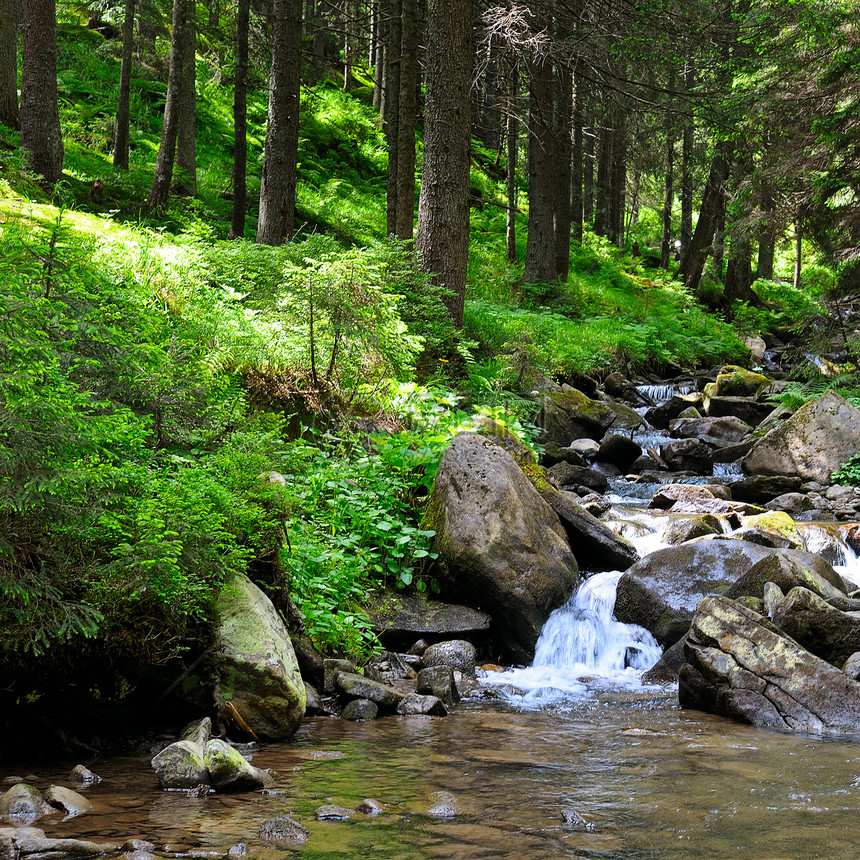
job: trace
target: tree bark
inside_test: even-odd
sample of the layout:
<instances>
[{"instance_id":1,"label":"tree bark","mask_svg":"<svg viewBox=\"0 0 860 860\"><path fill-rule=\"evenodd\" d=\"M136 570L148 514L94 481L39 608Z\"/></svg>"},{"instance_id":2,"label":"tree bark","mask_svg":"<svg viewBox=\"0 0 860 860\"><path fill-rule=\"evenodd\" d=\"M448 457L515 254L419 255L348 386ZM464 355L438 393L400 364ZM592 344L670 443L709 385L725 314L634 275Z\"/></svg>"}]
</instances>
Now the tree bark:
<instances>
[{"instance_id":1,"label":"tree bark","mask_svg":"<svg viewBox=\"0 0 860 860\"><path fill-rule=\"evenodd\" d=\"M529 208L526 251L523 278L525 283L552 282L556 279L554 209L555 203L556 157L553 122L553 67L550 59L538 56L529 62L529 91L530 95L528 168L529 172Z\"/></svg>"},{"instance_id":2,"label":"tree bark","mask_svg":"<svg viewBox=\"0 0 860 860\"><path fill-rule=\"evenodd\" d=\"M425 134L423 173L419 200L417 248L422 270L434 274L434 280L451 291L447 304L455 325L462 328L469 241L470 106L469 93L474 62L471 0L427 0L428 28L425 77L426 83Z\"/></svg>"},{"instance_id":3,"label":"tree bark","mask_svg":"<svg viewBox=\"0 0 860 860\"><path fill-rule=\"evenodd\" d=\"M583 183L584 176L583 165L584 148L583 143L583 124L584 118L581 101L581 83L575 78L574 84L573 137L571 156L571 182L570 203L572 230L573 239L581 243L583 238L583 224L584 206Z\"/></svg>"},{"instance_id":4,"label":"tree bark","mask_svg":"<svg viewBox=\"0 0 860 860\"><path fill-rule=\"evenodd\" d=\"M506 252L508 262L515 263L517 259L516 236L516 216L517 196L516 173L518 158L518 148L519 124L517 112L519 97L519 69L516 59L514 59L510 78L506 124L506 170L507 192L506 233Z\"/></svg>"},{"instance_id":5,"label":"tree bark","mask_svg":"<svg viewBox=\"0 0 860 860\"><path fill-rule=\"evenodd\" d=\"M399 152L398 148L400 113L402 31L402 0L388 0L387 5L388 17L387 38L385 56L386 61L384 102L385 114L384 118L388 156L386 210L386 235L396 235L397 220L398 162Z\"/></svg>"},{"instance_id":6,"label":"tree bark","mask_svg":"<svg viewBox=\"0 0 860 860\"><path fill-rule=\"evenodd\" d=\"M674 155L675 141L671 123L667 121L666 160L666 169L664 191L664 199L662 219L662 233L660 266L664 269L668 269L671 257L672 229L672 214L674 194Z\"/></svg>"},{"instance_id":7,"label":"tree bark","mask_svg":"<svg viewBox=\"0 0 860 860\"><path fill-rule=\"evenodd\" d=\"M25 0L23 7L22 78L20 114L20 142L30 168L48 183L55 183L61 178L64 152L58 105L56 19L55 0Z\"/></svg>"},{"instance_id":8,"label":"tree bark","mask_svg":"<svg viewBox=\"0 0 860 860\"><path fill-rule=\"evenodd\" d=\"M164 116L160 143L152 185L147 199L143 207L143 212L148 215L157 210L165 209L168 202L174 167L179 119L179 92L184 56L184 37L189 1L185 0L174 0L173 5L170 60Z\"/></svg>"},{"instance_id":9,"label":"tree bark","mask_svg":"<svg viewBox=\"0 0 860 860\"><path fill-rule=\"evenodd\" d=\"M553 212L555 256L555 273L558 280L565 281L568 277L570 261L571 207L571 166L572 84L570 70L563 63L558 63L555 69L554 90L553 141L556 149L555 158L556 170ZM566 36L565 30L559 26L556 37L563 41Z\"/></svg>"},{"instance_id":10,"label":"tree bark","mask_svg":"<svg viewBox=\"0 0 860 860\"><path fill-rule=\"evenodd\" d=\"M611 228L610 223L610 196L612 159L613 129L608 125L610 121L606 120L600 124L599 148L597 154L597 160L596 179L594 187L594 231L597 235L608 236Z\"/></svg>"},{"instance_id":11,"label":"tree bark","mask_svg":"<svg viewBox=\"0 0 860 860\"><path fill-rule=\"evenodd\" d=\"M398 239L409 241L413 239L415 198L415 133L417 118L418 33L417 0L401 0L402 10L398 137L397 142L397 178L395 234Z\"/></svg>"},{"instance_id":12,"label":"tree bark","mask_svg":"<svg viewBox=\"0 0 860 860\"><path fill-rule=\"evenodd\" d=\"M607 221L607 237L614 243L620 247L624 246L624 218L626 195L627 163L627 137L626 120L620 109L616 107L611 147L612 157L609 196L609 209Z\"/></svg>"},{"instance_id":13,"label":"tree bark","mask_svg":"<svg viewBox=\"0 0 860 860\"><path fill-rule=\"evenodd\" d=\"M249 56L250 0L238 0L236 31L236 47L233 108L234 130L233 164L232 169L232 189L233 195L229 239L244 238L247 203L247 83Z\"/></svg>"},{"instance_id":14,"label":"tree bark","mask_svg":"<svg viewBox=\"0 0 860 860\"><path fill-rule=\"evenodd\" d=\"M0 0L0 123L10 128L19 128L19 112L17 86L17 8L17 0Z\"/></svg>"},{"instance_id":15,"label":"tree bark","mask_svg":"<svg viewBox=\"0 0 860 860\"><path fill-rule=\"evenodd\" d=\"M593 113L592 113L587 127L584 131L583 185L583 222L592 223L594 219L594 212L595 208L594 197L595 146L595 137L596 133Z\"/></svg>"},{"instance_id":16,"label":"tree bark","mask_svg":"<svg viewBox=\"0 0 860 860\"><path fill-rule=\"evenodd\" d=\"M694 131L692 114L687 114L682 136L681 177L681 230L680 237L682 258L687 254L693 234L693 189L692 166ZM685 72L685 88L688 93L692 90L695 80L693 65L689 63Z\"/></svg>"},{"instance_id":17,"label":"tree bark","mask_svg":"<svg viewBox=\"0 0 860 860\"><path fill-rule=\"evenodd\" d=\"M712 246L717 223L725 202L725 185L728 177L732 147L732 143L726 140L718 142L703 196L698 222L686 252L682 257L679 273L688 289L693 291L697 288L703 272L708 253Z\"/></svg>"},{"instance_id":18,"label":"tree bark","mask_svg":"<svg viewBox=\"0 0 860 860\"><path fill-rule=\"evenodd\" d=\"M195 0L189 0L186 12L186 24L182 41L182 67L179 85L176 167L179 172L179 180L176 184L176 191L183 196L196 196L197 180L196 136L196 4Z\"/></svg>"},{"instance_id":19,"label":"tree bark","mask_svg":"<svg viewBox=\"0 0 860 860\"><path fill-rule=\"evenodd\" d=\"M122 34L122 51L114 146L113 163L114 167L125 170L129 170L130 118L130 94L134 39L134 24L136 0L125 0Z\"/></svg>"},{"instance_id":20,"label":"tree bark","mask_svg":"<svg viewBox=\"0 0 860 860\"><path fill-rule=\"evenodd\" d=\"M292 238L295 218L301 72L301 25L302 7L301 0L274 0L272 22L272 58L270 76L266 134L256 241L261 244L280 245Z\"/></svg>"}]
</instances>

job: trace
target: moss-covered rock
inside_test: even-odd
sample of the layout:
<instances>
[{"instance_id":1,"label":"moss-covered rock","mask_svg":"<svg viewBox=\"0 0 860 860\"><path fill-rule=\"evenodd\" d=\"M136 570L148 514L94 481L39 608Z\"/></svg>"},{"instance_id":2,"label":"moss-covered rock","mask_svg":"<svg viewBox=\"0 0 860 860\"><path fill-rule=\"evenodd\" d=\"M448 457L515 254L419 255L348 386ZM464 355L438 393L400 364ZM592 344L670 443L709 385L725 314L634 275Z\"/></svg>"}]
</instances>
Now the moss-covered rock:
<instances>
[{"instance_id":1,"label":"moss-covered rock","mask_svg":"<svg viewBox=\"0 0 860 860\"><path fill-rule=\"evenodd\" d=\"M615 419L615 412L604 403L598 400L593 400L577 390L567 386L563 390L547 393L545 397L542 421L544 430L538 440L543 444L552 440L562 447L569 446L573 440L584 437L600 440Z\"/></svg>"},{"instance_id":2,"label":"moss-covered rock","mask_svg":"<svg viewBox=\"0 0 860 860\"><path fill-rule=\"evenodd\" d=\"M803 547L803 540L791 516L782 511L770 511L765 513L744 517L742 522L745 527L775 532L788 540L796 550Z\"/></svg>"},{"instance_id":3,"label":"moss-covered rock","mask_svg":"<svg viewBox=\"0 0 860 860\"><path fill-rule=\"evenodd\" d=\"M717 376L716 381L705 386L705 396L755 397L774 381L765 375L733 365L725 365Z\"/></svg>"},{"instance_id":4,"label":"moss-covered rock","mask_svg":"<svg viewBox=\"0 0 860 860\"><path fill-rule=\"evenodd\" d=\"M306 693L287 629L268 597L244 575L236 575L222 587L217 601L219 647L216 658L219 670L221 691L225 705L236 711L242 722L260 739L285 740L292 736L300 724L305 711Z\"/></svg>"}]
</instances>

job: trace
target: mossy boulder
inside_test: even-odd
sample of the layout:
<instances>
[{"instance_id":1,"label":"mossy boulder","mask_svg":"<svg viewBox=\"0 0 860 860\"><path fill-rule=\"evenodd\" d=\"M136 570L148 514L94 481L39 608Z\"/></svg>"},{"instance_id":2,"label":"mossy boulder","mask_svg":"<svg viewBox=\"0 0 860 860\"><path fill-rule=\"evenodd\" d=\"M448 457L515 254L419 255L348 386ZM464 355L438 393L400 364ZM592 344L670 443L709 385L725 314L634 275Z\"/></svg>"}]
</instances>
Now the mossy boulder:
<instances>
[{"instance_id":1,"label":"mossy boulder","mask_svg":"<svg viewBox=\"0 0 860 860\"><path fill-rule=\"evenodd\" d=\"M193 740L181 740L169 745L152 759L151 763L156 773L160 787L164 790L177 790L194 788L199 785L210 785L209 773L204 758L204 747Z\"/></svg>"},{"instance_id":2,"label":"mossy boulder","mask_svg":"<svg viewBox=\"0 0 860 860\"><path fill-rule=\"evenodd\" d=\"M719 372L714 383L710 383L705 386L705 396L736 397L755 397L774 381L765 375L733 365L726 365Z\"/></svg>"},{"instance_id":3,"label":"mossy boulder","mask_svg":"<svg viewBox=\"0 0 860 860\"><path fill-rule=\"evenodd\" d=\"M598 400L593 400L576 389L566 386L560 391L550 392L545 395L542 419L543 432L537 440L542 444L552 441L563 447L569 446L573 440L585 437L599 440L615 420L615 412L606 404Z\"/></svg>"},{"instance_id":4,"label":"mossy boulder","mask_svg":"<svg viewBox=\"0 0 860 860\"><path fill-rule=\"evenodd\" d=\"M457 434L442 459L428 504L427 523L436 532L432 548L438 554L437 575L445 598L487 611L493 619L492 632L499 646L517 660L530 661L541 627L551 612L566 601L578 581L578 568L559 518L508 452L471 432Z\"/></svg>"},{"instance_id":5,"label":"mossy boulder","mask_svg":"<svg viewBox=\"0 0 860 860\"><path fill-rule=\"evenodd\" d=\"M796 476L804 481L828 482L832 472L860 450L860 410L832 390L799 408L792 417L763 436L742 461L743 470L749 474Z\"/></svg>"},{"instance_id":6,"label":"mossy boulder","mask_svg":"<svg viewBox=\"0 0 860 860\"><path fill-rule=\"evenodd\" d=\"M300 724L305 712L306 692L286 626L267 596L244 575L235 575L223 586L217 600L219 646L216 655L223 701L259 739L286 740L292 736Z\"/></svg>"},{"instance_id":7,"label":"mossy boulder","mask_svg":"<svg viewBox=\"0 0 860 860\"><path fill-rule=\"evenodd\" d=\"M782 511L770 511L768 512L744 517L742 522L744 527L775 532L788 540L796 550L803 547L803 539L792 518L786 513Z\"/></svg>"},{"instance_id":8,"label":"mossy boulder","mask_svg":"<svg viewBox=\"0 0 860 860\"><path fill-rule=\"evenodd\" d=\"M843 597L848 593L849 588L847 584L828 562L819 554L788 550L780 550L770 554L755 564L744 574L725 592L727 597L736 598L743 596L764 597L766 583L772 583L785 593L798 586L806 588L826 599L835 599Z\"/></svg>"}]
</instances>

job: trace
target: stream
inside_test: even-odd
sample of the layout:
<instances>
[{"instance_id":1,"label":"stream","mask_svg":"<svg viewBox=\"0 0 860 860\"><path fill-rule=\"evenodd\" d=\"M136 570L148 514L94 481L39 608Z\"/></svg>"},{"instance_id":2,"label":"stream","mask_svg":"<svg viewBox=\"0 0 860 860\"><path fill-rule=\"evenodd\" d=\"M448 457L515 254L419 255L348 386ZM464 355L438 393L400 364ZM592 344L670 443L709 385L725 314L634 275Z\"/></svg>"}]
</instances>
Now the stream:
<instances>
[{"instance_id":1,"label":"stream","mask_svg":"<svg viewBox=\"0 0 860 860\"><path fill-rule=\"evenodd\" d=\"M306 720L290 744L249 745L245 751L256 766L274 771L274 787L262 793L192 797L180 792L161 792L148 758L107 758L84 762L104 781L83 791L95 804L91 812L62 821L57 813L35 823L49 836L121 842L131 837L151 841L159 857L220 858L240 842L258 860L375 857L395 860L498 858L533 860L556 858L756 858L776 860L856 856L860 833L860 744L842 739L775 733L678 707L675 686L644 686L638 678L661 654L648 631L616 622L611 614L619 571L591 575L572 598L546 621L532 667L479 671L479 680L447 718L387 717L365 724L318 716ZM616 481L608 520L645 554L659 548L669 517L665 511L652 511ZM824 553L844 576L860 586L860 561L843 540L838 526L798 523L808 549ZM261 823L280 814L298 819L310 830L309 842L296 848L271 847L257 837ZM333 803L353 809L366 797L385 805L382 815L355 814L347 821L316 821L313 813L320 805ZM52 783L66 785L75 760L13 771L42 790ZM459 813L446 817L429 814L439 791L454 795ZM574 808L588 827L567 825L563 812Z\"/></svg>"}]
</instances>

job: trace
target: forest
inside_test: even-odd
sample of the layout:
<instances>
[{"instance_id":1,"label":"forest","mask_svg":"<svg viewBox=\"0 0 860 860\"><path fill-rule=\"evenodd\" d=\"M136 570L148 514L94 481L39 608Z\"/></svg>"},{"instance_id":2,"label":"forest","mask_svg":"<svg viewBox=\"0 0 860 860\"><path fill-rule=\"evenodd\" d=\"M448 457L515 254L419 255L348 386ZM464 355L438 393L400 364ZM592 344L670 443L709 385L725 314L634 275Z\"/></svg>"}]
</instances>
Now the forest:
<instances>
[{"instance_id":1,"label":"forest","mask_svg":"<svg viewBox=\"0 0 860 860\"><path fill-rule=\"evenodd\" d=\"M455 434L492 418L537 453L543 382L587 386L617 370L636 382L656 382L730 363L752 366L751 343L792 349L795 369L778 397L795 407L830 387L860 406L856 321L860 298L860 38L855 5L847 0L641 0L506 0L107 0L0 0L0 725L49 701L127 703L172 679L207 650L217 586L235 571L248 571L291 624L322 651L366 659L378 647L365 606L383 588L431 596L438 589L424 508L441 456ZM860 458L844 467L844 481L860 484Z\"/></svg>"}]
</instances>

